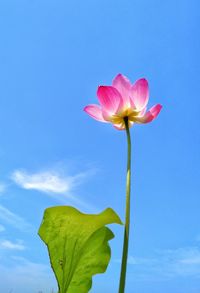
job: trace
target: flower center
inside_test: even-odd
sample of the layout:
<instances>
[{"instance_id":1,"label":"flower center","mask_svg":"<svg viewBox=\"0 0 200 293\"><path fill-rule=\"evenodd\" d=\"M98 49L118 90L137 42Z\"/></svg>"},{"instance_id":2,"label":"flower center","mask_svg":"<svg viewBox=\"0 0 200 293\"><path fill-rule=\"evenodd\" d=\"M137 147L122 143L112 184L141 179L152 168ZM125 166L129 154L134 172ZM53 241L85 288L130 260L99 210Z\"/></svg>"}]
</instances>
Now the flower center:
<instances>
[{"instance_id":1,"label":"flower center","mask_svg":"<svg viewBox=\"0 0 200 293\"><path fill-rule=\"evenodd\" d=\"M129 118L130 117L127 116L123 117L123 119L125 124L128 123Z\"/></svg>"}]
</instances>

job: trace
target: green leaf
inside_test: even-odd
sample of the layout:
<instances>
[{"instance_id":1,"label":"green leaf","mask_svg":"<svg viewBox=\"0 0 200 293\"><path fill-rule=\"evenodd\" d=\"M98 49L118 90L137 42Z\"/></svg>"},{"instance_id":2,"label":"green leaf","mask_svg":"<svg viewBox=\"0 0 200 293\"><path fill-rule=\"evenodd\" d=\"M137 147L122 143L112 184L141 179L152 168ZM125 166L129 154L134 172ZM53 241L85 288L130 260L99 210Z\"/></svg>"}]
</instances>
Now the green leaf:
<instances>
[{"instance_id":1,"label":"green leaf","mask_svg":"<svg viewBox=\"0 0 200 293\"><path fill-rule=\"evenodd\" d=\"M59 293L87 293L92 286L92 276L96 274L105 272L111 257L111 252L108 241L114 237L114 235L110 229L104 226L113 223L123 224L115 212L110 207L99 214L85 214L70 206L58 206L56 207L52 207L45 210L43 220L39 230L39 235L48 247L49 254L52 268L56 277L59 289Z\"/></svg>"}]
</instances>

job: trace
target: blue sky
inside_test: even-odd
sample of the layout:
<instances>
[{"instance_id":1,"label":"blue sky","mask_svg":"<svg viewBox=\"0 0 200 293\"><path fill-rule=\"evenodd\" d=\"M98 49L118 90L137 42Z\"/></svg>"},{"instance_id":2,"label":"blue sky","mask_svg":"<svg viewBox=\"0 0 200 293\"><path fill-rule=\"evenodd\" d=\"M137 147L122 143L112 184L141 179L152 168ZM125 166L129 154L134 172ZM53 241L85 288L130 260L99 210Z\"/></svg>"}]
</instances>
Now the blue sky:
<instances>
[{"instance_id":1,"label":"blue sky","mask_svg":"<svg viewBox=\"0 0 200 293\"><path fill-rule=\"evenodd\" d=\"M196 293L200 291L200 196L199 166L200 122L199 114L200 102L199 19L199 2L194 0L186 1L131 0L39 1L6 0L0 2L0 28L1 32L0 61L0 243L0 264L1 292L6 293L13 288L13 293L32 293L41 290L45 293L56 287L54 276L50 269L46 248L37 235L44 209L50 206L63 204L75 206L85 212L99 212L110 205L124 219L126 152L126 138L124 132L115 130L112 126L97 122L89 118L82 110L85 105L96 102L96 88L101 84L109 85L116 74L122 73L130 78L132 82L141 77L146 77L150 85L150 106L160 102L164 107L158 118L150 124L134 126L131 130L133 145L133 171L131 233L127 279L127 293ZM112 259L106 274L94 277L93 293L117 292L123 232L122 227L111 226L116 236L111 245L113 250Z\"/></svg>"}]
</instances>

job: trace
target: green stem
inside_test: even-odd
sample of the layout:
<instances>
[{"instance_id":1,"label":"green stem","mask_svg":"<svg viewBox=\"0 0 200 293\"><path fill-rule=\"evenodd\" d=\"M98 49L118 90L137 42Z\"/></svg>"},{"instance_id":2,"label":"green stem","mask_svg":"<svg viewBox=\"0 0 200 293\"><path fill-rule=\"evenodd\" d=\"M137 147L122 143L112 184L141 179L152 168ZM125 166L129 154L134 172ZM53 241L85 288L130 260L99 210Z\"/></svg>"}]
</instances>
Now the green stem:
<instances>
[{"instance_id":1,"label":"green stem","mask_svg":"<svg viewBox=\"0 0 200 293\"><path fill-rule=\"evenodd\" d=\"M125 220L124 237L123 250L121 267L121 271L119 289L119 293L124 293L125 289L126 275L127 264L128 250L129 236L130 216L130 201L131 181L131 140L128 122L128 117L125 117L124 120L126 128L127 140L128 149L127 164L127 169L126 188L126 209Z\"/></svg>"}]
</instances>

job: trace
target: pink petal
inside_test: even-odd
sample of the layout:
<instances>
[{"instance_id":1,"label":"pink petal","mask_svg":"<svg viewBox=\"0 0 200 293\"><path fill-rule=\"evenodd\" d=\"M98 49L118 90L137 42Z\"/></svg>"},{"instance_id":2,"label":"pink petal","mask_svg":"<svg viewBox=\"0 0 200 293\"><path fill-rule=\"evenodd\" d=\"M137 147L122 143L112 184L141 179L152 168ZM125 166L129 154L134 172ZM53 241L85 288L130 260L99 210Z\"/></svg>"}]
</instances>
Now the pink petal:
<instances>
[{"instance_id":1,"label":"pink petal","mask_svg":"<svg viewBox=\"0 0 200 293\"><path fill-rule=\"evenodd\" d=\"M120 130L124 130L125 128L125 126L121 124L117 125L119 124L115 124L113 125L115 129Z\"/></svg>"},{"instance_id":2,"label":"pink petal","mask_svg":"<svg viewBox=\"0 0 200 293\"><path fill-rule=\"evenodd\" d=\"M100 103L102 107L102 111L109 113L110 115L112 114L116 114L120 108L121 109L123 106L123 101L121 95L118 91L118 90L111 86L99 86L97 91L97 95Z\"/></svg>"},{"instance_id":3,"label":"pink petal","mask_svg":"<svg viewBox=\"0 0 200 293\"><path fill-rule=\"evenodd\" d=\"M147 108L146 107L140 111L139 116L142 117L145 115Z\"/></svg>"},{"instance_id":4,"label":"pink petal","mask_svg":"<svg viewBox=\"0 0 200 293\"><path fill-rule=\"evenodd\" d=\"M100 107L101 106L95 105L89 105L85 107L84 110L85 112L93 118L97 120L102 122L106 122L102 115L102 111Z\"/></svg>"},{"instance_id":5,"label":"pink petal","mask_svg":"<svg viewBox=\"0 0 200 293\"><path fill-rule=\"evenodd\" d=\"M146 113L143 117L136 117L136 121L134 122L139 123L148 123L155 119L158 115L160 112L162 108L162 105L158 104L154 106L147 112Z\"/></svg>"},{"instance_id":6,"label":"pink petal","mask_svg":"<svg viewBox=\"0 0 200 293\"><path fill-rule=\"evenodd\" d=\"M132 86L131 91L131 99L135 106L138 110L142 110L147 105L149 97L149 93L148 84L147 80L143 78L136 81L134 85Z\"/></svg>"},{"instance_id":7,"label":"pink petal","mask_svg":"<svg viewBox=\"0 0 200 293\"><path fill-rule=\"evenodd\" d=\"M112 83L113 87L114 87L118 90L121 95L124 102L125 103L129 105L130 101L129 97L130 93L131 85L130 80L129 82L128 78L121 74L118 74L114 79Z\"/></svg>"}]
</instances>

